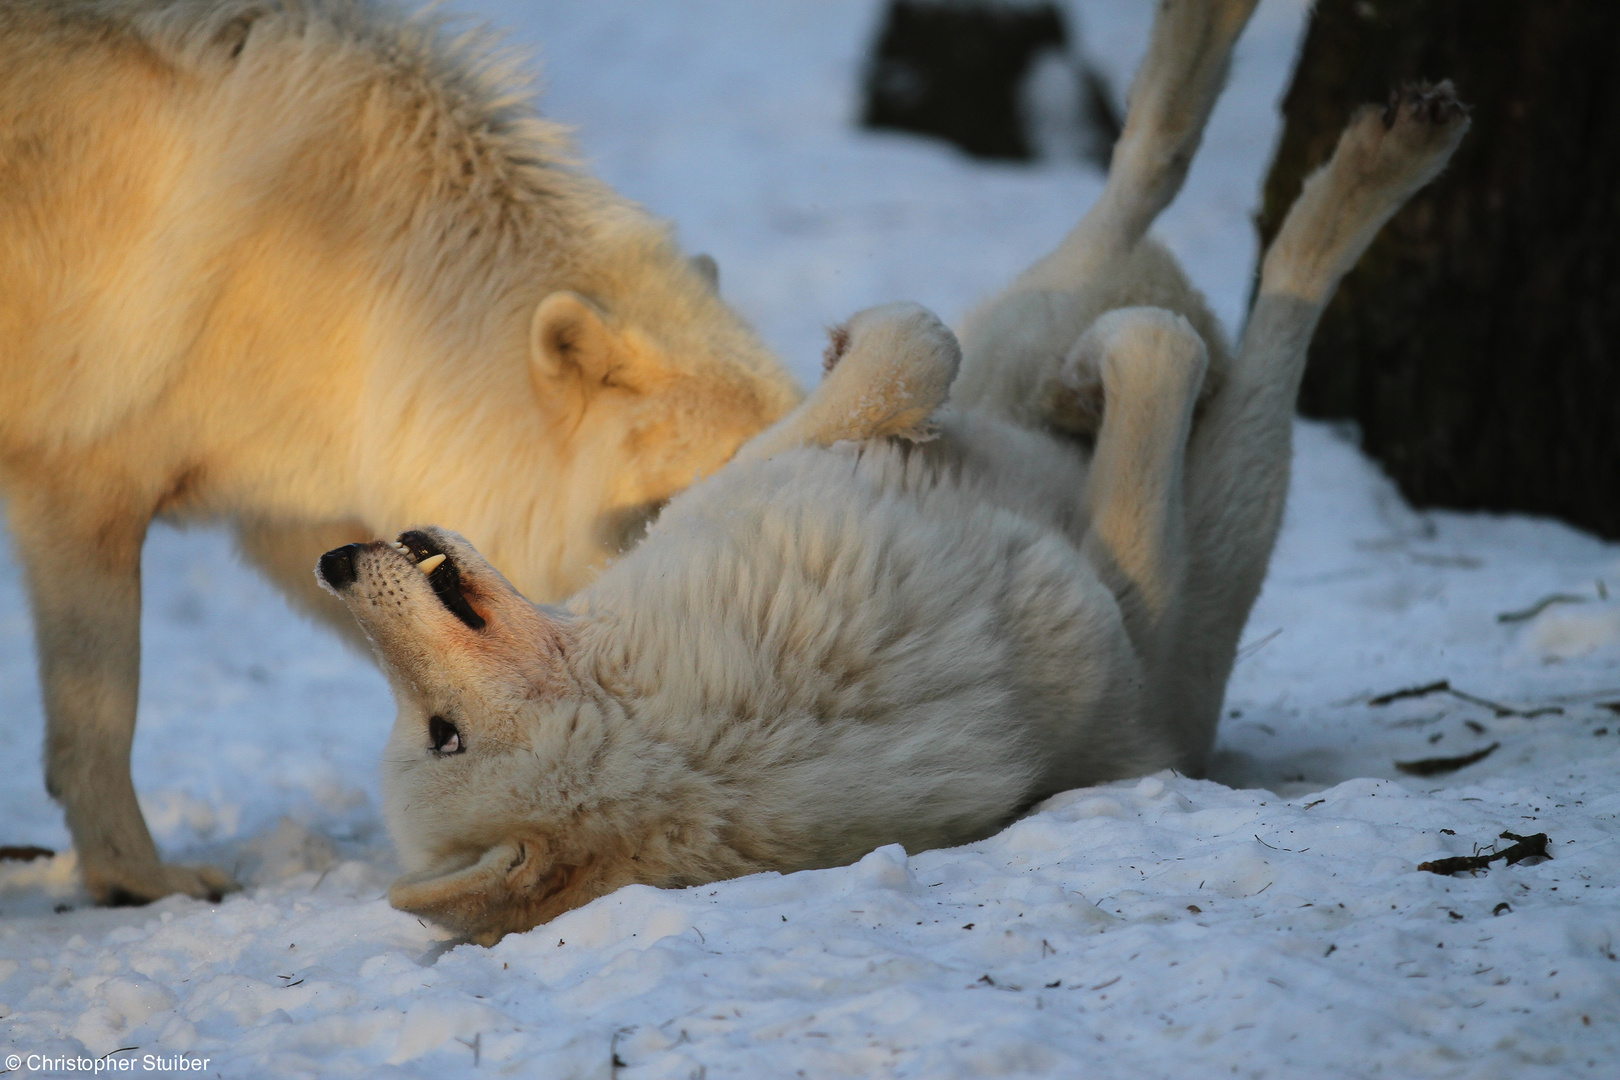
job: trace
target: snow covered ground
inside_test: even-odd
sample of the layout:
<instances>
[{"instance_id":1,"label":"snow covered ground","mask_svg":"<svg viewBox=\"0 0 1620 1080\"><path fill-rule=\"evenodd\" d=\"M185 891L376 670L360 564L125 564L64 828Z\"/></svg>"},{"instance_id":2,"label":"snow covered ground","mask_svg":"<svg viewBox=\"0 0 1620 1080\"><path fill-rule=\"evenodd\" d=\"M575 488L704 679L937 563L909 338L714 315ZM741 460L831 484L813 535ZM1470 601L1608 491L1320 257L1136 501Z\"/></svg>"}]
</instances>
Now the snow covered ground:
<instances>
[{"instance_id":1,"label":"snow covered ground","mask_svg":"<svg viewBox=\"0 0 1620 1080\"><path fill-rule=\"evenodd\" d=\"M634 886L490 949L454 944L382 899L395 865L378 817L376 769L392 706L372 666L293 614L210 532L155 531L146 555L145 669L134 771L149 819L169 856L232 866L248 888L217 907L175 897L141 909L88 909L72 883L73 857L0 865L0 1055L100 1055L189 1057L211 1076L815 1077L1613 1076L1620 1053L1620 704L1620 589L1620 550L1550 521L1411 511L1339 431L1301 423L1291 506L1270 580L1251 621L1210 781L1162 775L1061 795L998 836L962 849L914 853L884 847L850 868L749 878L673 893ZM951 318L1052 244L1100 189L1100 176L1077 163L1024 168L975 164L921 139L857 134L849 124L859 56L877 15L872 0L484 3L474 7L544 52L548 112L575 124L594 169L680 226L687 246L718 255L725 291L808 377L827 323L874 302L914 297ZM1184 195L1159 228L1230 326L1240 319L1254 253L1248 218L1276 130L1274 109L1301 25L1303 0L1266 0L1238 50L1233 79ZM68 845L39 777L40 717L26 604L15 563L0 553L0 735L13 761L0 797L0 844ZM1122 88L1146 39L1149 0L1082 0L1074 5L1090 52ZM1552 860L1454 878L1417 871L1418 862L1490 848L1503 831L1550 836ZM1394 762L1466 754L1494 745L1489 757L1449 774L1409 777ZM1440 680L1486 704L1440 691L1375 706L1376 695ZM1583 598L1513 622L1497 619L1556 592Z\"/></svg>"}]
</instances>

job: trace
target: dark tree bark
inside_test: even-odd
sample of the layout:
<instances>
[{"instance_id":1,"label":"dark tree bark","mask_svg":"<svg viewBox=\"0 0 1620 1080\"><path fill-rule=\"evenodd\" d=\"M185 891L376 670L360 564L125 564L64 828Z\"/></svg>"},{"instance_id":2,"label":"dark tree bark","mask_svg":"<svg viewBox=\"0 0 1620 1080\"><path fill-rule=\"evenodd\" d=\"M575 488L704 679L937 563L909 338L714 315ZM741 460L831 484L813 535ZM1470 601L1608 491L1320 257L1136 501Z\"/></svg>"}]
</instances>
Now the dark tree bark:
<instances>
[{"instance_id":1,"label":"dark tree bark","mask_svg":"<svg viewBox=\"0 0 1620 1080\"><path fill-rule=\"evenodd\" d=\"M1351 111L1362 102L1383 101L1393 86L1408 80L1450 78L1473 109L1473 126L1448 171L1393 219L1340 289L1314 339L1300 403L1306 416L1356 419L1367 451L1382 463L1414 504L1554 514L1612 539L1620 533L1620 4L1573 0L1318 0L1285 105L1285 132L1266 186L1260 233L1268 244L1307 172L1326 160Z\"/></svg>"}]
</instances>

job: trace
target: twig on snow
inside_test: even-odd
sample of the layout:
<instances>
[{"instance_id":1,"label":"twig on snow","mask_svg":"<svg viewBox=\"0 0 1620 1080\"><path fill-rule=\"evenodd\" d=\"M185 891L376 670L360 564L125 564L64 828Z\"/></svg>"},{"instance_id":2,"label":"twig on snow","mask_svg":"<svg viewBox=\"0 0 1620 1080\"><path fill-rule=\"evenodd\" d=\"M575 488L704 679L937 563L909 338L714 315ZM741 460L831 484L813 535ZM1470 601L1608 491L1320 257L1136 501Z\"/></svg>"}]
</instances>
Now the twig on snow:
<instances>
[{"instance_id":1,"label":"twig on snow","mask_svg":"<svg viewBox=\"0 0 1620 1080\"><path fill-rule=\"evenodd\" d=\"M1526 608L1497 614L1496 618L1499 623L1510 623L1526 621L1534 618L1547 608L1556 604L1567 603L1585 603L1587 598L1579 595L1567 593L1558 593L1545 596Z\"/></svg>"},{"instance_id":2,"label":"twig on snow","mask_svg":"<svg viewBox=\"0 0 1620 1080\"><path fill-rule=\"evenodd\" d=\"M1510 865L1531 857L1552 858L1548 849L1550 841L1546 833L1523 836L1504 831L1499 838L1514 840L1515 844L1501 850L1478 855L1450 857L1418 864L1418 870L1444 875L1488 869L1490 863L1502 858Z\"/></svg>"},{"instance_id":3,"label":"twig on snow","mask_svg":"<svg viewBox=\"0 0 1620 1080\"><path fill-rule=\"evenodd\" d=\"M1526 709L1520 709L1456 689L1445 678L1431 683L1401 689L1369 698L1366 703L1369 707L1383 707L1399 700L1422 697L1436 693L1444 693L1463 701L1489 709L1499 718L1516 717L1529 719L1548 714L1562 715L1564 710L1559 706L1544 706Z\"/></svg>"},{"instance_id":4,"label":"twig on snow","mask_svg":"<svg viewBox=\"0 0 1620 1080\"><path fill-rule=\"evenodd\" d=\"M1498 718L1515 717L1531 719L1544 715L1562 715L1564 710L1558 706L1545 706L1526 709L1522 710L1460 691L1449 687L1447 692L1458 699L1491 709Z\"/></svg>"},{"instance_id":5,"label":"twig on snow","mask_svg":"<svg viewBox=\"0 0 1620 1080\"><path fill-rule=\"evenodd\" d=\"M1370 698L1366 704L1372 707L1383 707L1399 700L1426 696L1433 693L1450 691L1449 681L1443 679L1432 683L1400 689Z\"/></svg>"},{"instance_id":6,"label":"twig on snow","mask_svg":"<svg viewBox=\"0 0 1620 1080\"><path fill-rule=\"evenodd\" d=\"M1410 775L1429 776L1453 772L1482 760L1499 748L1500 742L1494 742L1482 749L1466 755L1447 757L1437 757L1405 762L1395 762L1395 767L1402 772Z\"/></svg>"}]
</instances>

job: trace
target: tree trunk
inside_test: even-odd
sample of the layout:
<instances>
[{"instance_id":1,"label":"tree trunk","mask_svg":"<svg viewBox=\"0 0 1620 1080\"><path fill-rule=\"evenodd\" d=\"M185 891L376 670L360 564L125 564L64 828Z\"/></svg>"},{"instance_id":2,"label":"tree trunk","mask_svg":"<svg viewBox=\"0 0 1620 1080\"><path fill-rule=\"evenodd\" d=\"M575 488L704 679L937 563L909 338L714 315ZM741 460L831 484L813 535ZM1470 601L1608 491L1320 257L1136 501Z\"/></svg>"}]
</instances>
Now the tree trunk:
<instances>
[{"instance_id":1,"label":"tree trunk","mask_svg":"<svg viewBox=\"0 0 1620 1080\"><path fill-rule=\"evenodd\" d=\"M1314 338L1300 404L1305 415L1356 420L1365 445L1415 505L1550 513L1610 538L1620 537L1620 63L1620 4L1562 0L1318 0L1284 109L1285 131L1265 189L1261 244L1269 243L1307 173L1325 161L1354 106L1381 101L1403 80L1450 78L1473 109L1473 126L1449 169L1393 219L1341 287Z\"/></svg>"},{"instance_id":2,"label":"tree trunk","mask_svg":"<svg viewBox=\"0 0 1620 1080\"><path fill-rule=\"evenodd\" d=\"M863 79L863 127L906 131L942 138L978 158L1027 161L1041 155L1035 128L1045 123L1072 130L1073 140L1104 168L1120 126L1104 79L1075 53L1065 13L1055 0L889 0ZM1057 102L1031 101L1029 81L1040 58L1048 55L1060 58L1072 82L1071 94ZM1069 114L1055 117L1030 116L1044 105Z\"/></svg>"}]
</instances>

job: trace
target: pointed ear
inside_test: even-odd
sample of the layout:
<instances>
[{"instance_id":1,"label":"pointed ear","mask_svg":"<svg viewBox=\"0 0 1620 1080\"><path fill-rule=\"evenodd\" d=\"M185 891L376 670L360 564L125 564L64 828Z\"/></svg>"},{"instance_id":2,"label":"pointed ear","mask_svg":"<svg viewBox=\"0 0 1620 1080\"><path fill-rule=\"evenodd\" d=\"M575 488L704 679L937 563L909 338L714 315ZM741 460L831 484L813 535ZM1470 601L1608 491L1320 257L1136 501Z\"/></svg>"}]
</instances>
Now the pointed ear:
<instances>
[{"instance_id":1,"label":"pointed ear","mask_svg":"<svg viewBox=\"0 0 1620 1080\"><path fill-rule=\"evenodd\" d=\"M482 945L492 946L508 933L523 932L587 901L585 867L561 865L548 858L540 846L528 840L514 840L495 845L470 867L442 875L426 874L402 876L389 889L389 901L395 908L425 917Z\"/></svg>"},{"instance_id":2,"label":"pointed ear","mask_svg":"<svg viewBox=\"0 0 1620 1080\"><path fill-rule=\"evenodd\" d=\"M705 252L692 257L689 261L692 268L705 279L714 293L718 294L720 285L718 264L713 257Z\"/></svg>"},{"instance_id":3,"label":"pointed ear","mask_svg":"<svg viewBox=\"0 0 1620 1080\"><path fill-rule=\"evenodd\" d=\"M530 332L531 361L537 377L552 382L575 380L587 391L610 386L634 389L627 381L630 357L621 336L609 323L601 310L579 294L569 291L557 291L545 297L535 311Z\"/></svg>"}]
</instances>

